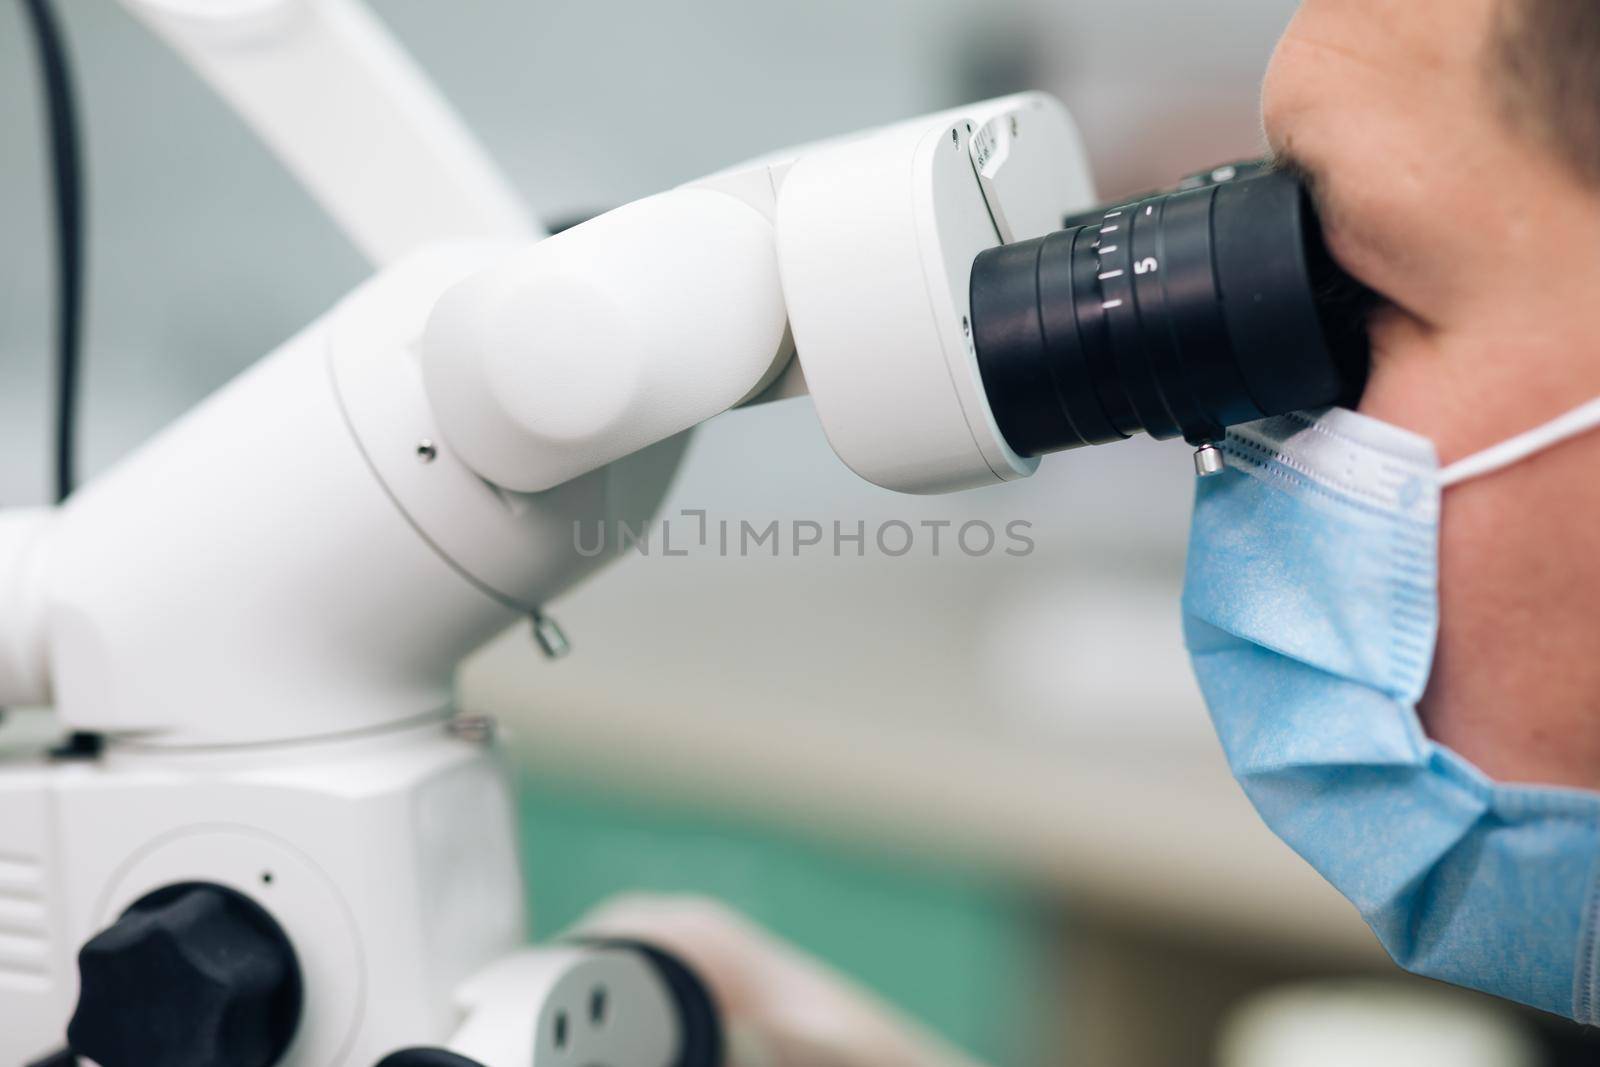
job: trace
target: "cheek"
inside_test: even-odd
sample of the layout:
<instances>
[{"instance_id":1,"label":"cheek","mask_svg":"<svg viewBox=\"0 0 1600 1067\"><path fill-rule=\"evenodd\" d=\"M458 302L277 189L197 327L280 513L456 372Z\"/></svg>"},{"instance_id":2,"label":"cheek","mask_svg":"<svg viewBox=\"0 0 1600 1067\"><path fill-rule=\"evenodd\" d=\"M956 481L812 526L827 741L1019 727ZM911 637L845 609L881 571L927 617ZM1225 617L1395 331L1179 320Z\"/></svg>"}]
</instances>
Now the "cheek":
<instances>
[{"instance_id":1,"label":"cheek","mask_svg":"<svg viewBox=\"0 0 1600 1067\"><path fill-rule=\"evenodd\" d=\"M1443 355L1435 332L1399 307L1385 306L1375 311L1367 323L1373 351L1371 374L1360 404L1363 413L1435 439L1449 421L1438 402L1437 389L1438 368Z\"/></svg>"}]
</instances>

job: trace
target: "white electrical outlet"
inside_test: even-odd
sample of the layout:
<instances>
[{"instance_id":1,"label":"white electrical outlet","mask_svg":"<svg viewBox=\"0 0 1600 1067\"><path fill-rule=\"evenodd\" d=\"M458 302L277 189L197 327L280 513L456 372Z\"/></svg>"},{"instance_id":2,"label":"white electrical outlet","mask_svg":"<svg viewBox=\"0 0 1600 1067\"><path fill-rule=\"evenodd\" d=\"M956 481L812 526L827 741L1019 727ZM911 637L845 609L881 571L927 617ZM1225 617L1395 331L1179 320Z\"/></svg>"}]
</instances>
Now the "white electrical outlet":
<instances>
[{"instance_id":1,"label":"white electrical outlet","mask_svg":"<svg viewBox=\"0 0 1600 1067\"><path fill-rule=\"evenodd\" d=\"M701 1030L717 1025L694 979L673 974L673 962L646 948L622 943L572 943L530 948L491 965L464 985L457 999L467 1018L448 1047L486 1067L714 1067L714 1063L699 1063L698 1049L713 1050L719 1043Z\"/></svg>"}]
</instances>

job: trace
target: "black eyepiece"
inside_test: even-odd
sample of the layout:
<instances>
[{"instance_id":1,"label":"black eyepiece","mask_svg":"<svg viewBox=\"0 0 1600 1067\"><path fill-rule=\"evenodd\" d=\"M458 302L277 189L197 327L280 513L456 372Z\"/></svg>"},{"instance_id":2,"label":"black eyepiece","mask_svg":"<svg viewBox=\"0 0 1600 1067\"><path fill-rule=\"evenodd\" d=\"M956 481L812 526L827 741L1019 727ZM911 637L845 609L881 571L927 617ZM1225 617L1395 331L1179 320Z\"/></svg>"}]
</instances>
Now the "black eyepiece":
<instances>
[{"instance_id":1,"label":"black eyepiece","mask_svg":"<svg viewBox=\"0 0 1600 1067\"><path fill-rule=\"evenodd\" d=\"M1230 425L1301 409L1357 400L1364 385L1368 359L1364 322L1369 300L1365 291L1336 268L1325 250L1310 199L1297 175L1256 163L1219 168L1170 192L1082 215L1054 234L985 251L974 262L971 280L972 327L979 365L992 411L1009 445L1027 457L1146 433L1160 439L1182 436L1193 445L1218 440Z\"/></svg>"}]
</instances>

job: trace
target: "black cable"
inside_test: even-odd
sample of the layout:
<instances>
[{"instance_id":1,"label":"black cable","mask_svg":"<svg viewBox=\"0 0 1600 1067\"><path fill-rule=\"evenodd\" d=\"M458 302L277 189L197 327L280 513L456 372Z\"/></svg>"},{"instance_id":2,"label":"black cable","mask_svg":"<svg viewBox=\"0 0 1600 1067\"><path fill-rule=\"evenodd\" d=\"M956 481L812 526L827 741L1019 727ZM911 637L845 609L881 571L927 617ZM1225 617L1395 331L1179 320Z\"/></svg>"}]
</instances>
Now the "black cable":
<instances>
[{"instance_id":1,"label":"black cable","mask_svg":"<svg viewBox=\"0 0 1600 1067\"><path fill-rule=\"evenodd\" d=\"M22 0L33 34L46 106L53 186L57 277L57 335L54 464L55 495L58 502L66 498L74 488L76 464L75 438L81 355L84 244L83 175L71 71L65 42L50 0Z\"/></svg>"}]
</instances>

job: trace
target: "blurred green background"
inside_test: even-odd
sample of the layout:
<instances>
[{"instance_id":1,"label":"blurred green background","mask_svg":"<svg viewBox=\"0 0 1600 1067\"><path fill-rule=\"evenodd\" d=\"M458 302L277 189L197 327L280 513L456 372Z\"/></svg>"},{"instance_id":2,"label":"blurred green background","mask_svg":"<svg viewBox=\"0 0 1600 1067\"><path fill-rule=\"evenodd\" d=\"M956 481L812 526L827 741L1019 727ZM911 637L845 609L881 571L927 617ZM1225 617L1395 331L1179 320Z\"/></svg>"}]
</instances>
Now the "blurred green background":
<instances>
[{"instance_id":1,"label":"blurred green background","mask_svg":"<svg viewBox=\"0 0 1600 1067\"><path fill-rule=\"evenodd\" d=\"M593 784L523 772L519 777L519 802L534 935L540 939L558 934L604 898L620 892L707 894L739 910L777 934L804 946L989 1063L1015 1064L1031 1059L1029 1006L1036 991L1041 916L1026 894L995 874L929 862L914 863L782 830L723 810L598 790Z\"/></svg>"}]
</instances>

